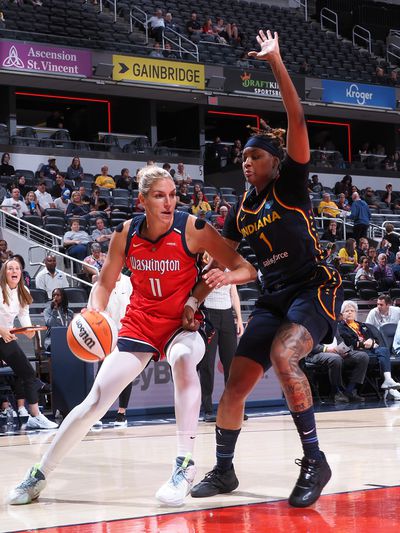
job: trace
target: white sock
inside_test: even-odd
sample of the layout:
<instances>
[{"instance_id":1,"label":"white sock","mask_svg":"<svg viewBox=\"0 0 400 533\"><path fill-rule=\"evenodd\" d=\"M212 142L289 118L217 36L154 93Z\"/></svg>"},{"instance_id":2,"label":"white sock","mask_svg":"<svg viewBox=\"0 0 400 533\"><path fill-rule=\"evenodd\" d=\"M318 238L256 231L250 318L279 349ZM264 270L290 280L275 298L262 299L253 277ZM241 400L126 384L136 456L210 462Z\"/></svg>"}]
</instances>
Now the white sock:
<instances>
[{"instance_id":1,"label":"white sock","mask_svg":"<svg viewBox=\"0 0 400 533\"><path fill-rule=\"evenodd\" d=\"M177 428L177 456L184 456L188 453L192 454L194 449L195 438L197 430L201 399L201 387L196 367L204 355L205 349L205 344L199 333L186 331L179 334L170 345L167 351L167 359L171 367L174 384L175 413Z\"/></svg>"},{"instance_id":2,"label":"white sock","mask_svg":"<svg viewBox=\"0 0 400 533\"><path fill-rule=\"evenodd\" d=\"M385 382L387 380L392 380L391 372L389 371L387 371L383 373L384 375Z\"/></svg>"}]
</instances>

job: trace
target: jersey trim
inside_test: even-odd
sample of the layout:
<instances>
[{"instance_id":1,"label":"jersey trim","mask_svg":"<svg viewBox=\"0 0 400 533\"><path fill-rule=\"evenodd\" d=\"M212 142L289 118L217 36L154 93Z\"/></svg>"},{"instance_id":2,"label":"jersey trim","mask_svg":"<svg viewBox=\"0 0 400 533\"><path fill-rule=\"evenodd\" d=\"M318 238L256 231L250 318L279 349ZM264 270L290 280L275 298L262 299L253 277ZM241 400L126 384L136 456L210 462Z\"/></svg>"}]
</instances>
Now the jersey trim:
<instances>
[{"instance_id":1,"label":"jersey trim","mask_svg":"<svg viewBox=\"0 0 400 533\"><path fill-rule=\"evenodd\" d=\"M328 281L318 287L318 296L317 296L320 303L320 304L329 317L333 319L334 320L336 320L336 316L334 311L335 307L337 292L337 290L341 287L342 283L341 282L335 287L333 291L332 309L330 312L324 304L322 300L322 292L326 283L328 283L332 280L333 276L331 272L325 265L321 264L320 265L325 271L328 275L329 277Z\"/></svg>"},{"instance_id":2,"label":"jersey trim","mask_svg":"<svg viewBox=\"0 0 400 533\"><path fill-rule=\"evenodd\" d=\"M314 241L315 249L320 255L322 252L317 239L313 233L311 232L310 223L309 219L306 214L303 210L297 207L291 206L286 205L282 200L280 200L275 189L275 185L274 184L273 191L273 195L278 203L284 208L289 210L298 212L304 219L306 223L307 229L308 232L313 241Z\"/></svg>"}]
</instances>

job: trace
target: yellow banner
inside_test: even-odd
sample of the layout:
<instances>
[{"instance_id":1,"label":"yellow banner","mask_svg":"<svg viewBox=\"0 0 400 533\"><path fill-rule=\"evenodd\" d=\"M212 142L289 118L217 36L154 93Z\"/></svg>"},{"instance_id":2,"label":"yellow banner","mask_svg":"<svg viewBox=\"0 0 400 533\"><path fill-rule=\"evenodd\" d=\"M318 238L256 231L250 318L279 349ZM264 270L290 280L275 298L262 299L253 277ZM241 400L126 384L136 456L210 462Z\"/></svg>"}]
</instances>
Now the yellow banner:
<instances>
[{"instance_id":1,"label":"yellow banner","mask_svg":"<svg viewBox=\"0 0 400 533\"><path fill-rule=\"evenodd\" d=\"M205 70L204 65L173 61L168 61L155 59L117 55L113 55L113 81L127 80L172 85L186 87L190 87L205 90Z\"/></svg>"}]
</instances>

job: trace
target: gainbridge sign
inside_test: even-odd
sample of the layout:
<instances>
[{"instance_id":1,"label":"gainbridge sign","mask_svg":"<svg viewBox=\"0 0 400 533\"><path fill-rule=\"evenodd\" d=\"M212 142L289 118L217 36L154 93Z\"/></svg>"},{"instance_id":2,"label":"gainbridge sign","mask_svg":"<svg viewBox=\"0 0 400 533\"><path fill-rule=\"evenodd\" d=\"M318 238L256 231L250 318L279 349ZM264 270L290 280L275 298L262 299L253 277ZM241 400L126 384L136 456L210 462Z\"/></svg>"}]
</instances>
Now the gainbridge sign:
<instances>
[{"instance_id":1,"label":"gainbridge sign","mask_svg":"<svg viewBox=\"0 0 400 533\"><path fill-rule=\"evenodd\" d=\"M113 80L118 81L124 80L127 81L145 82L147 83L187 87L205 90L205 68L202 64L162 60L129 56L113 55Z\"/></svg>"}]
</instances>

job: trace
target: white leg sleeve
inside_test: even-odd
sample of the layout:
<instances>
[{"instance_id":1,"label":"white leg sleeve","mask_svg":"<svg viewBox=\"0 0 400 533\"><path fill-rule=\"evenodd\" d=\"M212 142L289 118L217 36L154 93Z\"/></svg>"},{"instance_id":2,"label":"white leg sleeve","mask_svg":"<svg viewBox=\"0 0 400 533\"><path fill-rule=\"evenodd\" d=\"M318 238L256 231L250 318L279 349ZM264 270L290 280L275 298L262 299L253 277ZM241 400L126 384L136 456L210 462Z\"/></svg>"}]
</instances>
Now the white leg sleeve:
<instances>
[{"instance_id":1,"label":"white leg sleeve","mask_svg":"<svg viewBox=\"0 0 400 533\"><path fill-rule=\"evenodd\" d=\"M141 373L152 356L150 353L137 353L119 352L117 348L113 353L106 357L97 375L92 388L85 400L70 412L61 425L54 440L40 462L40 469L46 477L59 463L75 444L82 440L93 424L103 416L119 395L121 391Z\"/></svg>"},{"instance_id":2,"label":"white leg sleeve","mask_svg":"<svg viewBox=\"0 0 400 533\"><path fill-rule=\"evenodd\" d=\"M201 387L196 367L204 355L205 351L205 343L198 332L192 332L186 331L179 334L170 345L166 353L167 359L171 367L174 385L175 412L177 428L177 456L184 456L188 453L192 454L193 452L199 416L201 397Z\"/></svg>"}]
</instances>

